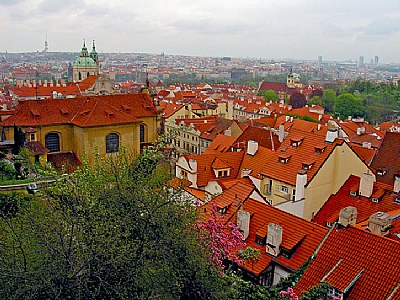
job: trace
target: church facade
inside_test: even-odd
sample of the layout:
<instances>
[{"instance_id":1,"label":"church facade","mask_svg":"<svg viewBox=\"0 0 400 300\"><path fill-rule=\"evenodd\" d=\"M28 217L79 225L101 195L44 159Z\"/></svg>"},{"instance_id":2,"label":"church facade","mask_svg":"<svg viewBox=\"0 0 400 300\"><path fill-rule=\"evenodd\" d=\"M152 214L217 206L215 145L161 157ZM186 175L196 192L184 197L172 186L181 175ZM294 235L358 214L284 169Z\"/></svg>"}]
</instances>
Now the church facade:
<instances>
[{"instance_id":1,"label":"church facade","mask_svg":"<svg viewBox=\"0 0 400 300\"><path fill-rule=\"evenodd\" d=\"M95 48L95 44L93 40L92 52L91 50L90 54L86 46L85 40L81 51L80 56L73 64L72 68L73 76L73 82L80 82L92 75L99 76L99 62L98 55Z\"/></svg>"}]
</instances>

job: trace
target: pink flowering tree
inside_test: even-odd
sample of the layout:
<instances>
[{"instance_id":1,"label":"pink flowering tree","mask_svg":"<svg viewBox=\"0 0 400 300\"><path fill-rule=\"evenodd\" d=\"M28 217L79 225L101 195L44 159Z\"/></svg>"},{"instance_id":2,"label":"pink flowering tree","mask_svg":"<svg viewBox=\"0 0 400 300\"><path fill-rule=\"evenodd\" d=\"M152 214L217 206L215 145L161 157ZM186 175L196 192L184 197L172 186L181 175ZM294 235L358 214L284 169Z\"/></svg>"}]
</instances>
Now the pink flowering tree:
<instances>
[{"instance_id":1,"label":"pink flowering tree","mask_svg":"<svg viewBox=\"0 0 400 300\"><path fill-rule=\"evenodd\" d=\"M218 212L216 206L214 205L210 215L204 220L199 220L194 226L199 235L199 240L206 252L212 265L217 269L222 271L223 267L223 262L226 258L234 262L240 262L239 253L244 247L243 237L238 226L230 221L226 222L223 215Z\"/></svg>"},{"instance_id":2,"label":"pink flowering tree","mask_svg":"<svg viewBox=\"0 0 400 300\"><path fill-rule=\"evenodd\" d=\"M288 288L288 291L281 291L280 294L283 299L295 300L299 300L299 298L296 294L292 288Z\"/></svg>"}]
</instances>

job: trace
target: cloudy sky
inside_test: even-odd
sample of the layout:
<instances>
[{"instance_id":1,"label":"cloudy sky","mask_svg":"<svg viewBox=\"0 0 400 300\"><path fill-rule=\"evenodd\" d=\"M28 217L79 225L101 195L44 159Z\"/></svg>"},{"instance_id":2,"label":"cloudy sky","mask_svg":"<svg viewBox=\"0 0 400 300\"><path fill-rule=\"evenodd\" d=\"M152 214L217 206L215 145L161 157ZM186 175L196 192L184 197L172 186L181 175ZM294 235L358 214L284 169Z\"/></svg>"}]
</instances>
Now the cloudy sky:
<instances>
[{"instance_id":1,"label":"cloudy sky","mask_svg":"<svg viewBox=\"0 0 400 300\"><path fill-rule=\"evenodd\" d=\"M382 62L400 62L400 0L394 0L250 0L120 0L116 1L106 0L0 0L0 52L23 52L43 50L47 31L49 51L80 51L84 38L89 41L95 39L98 52L136 52L177 54L207 56L230 56L235 57L316 59L321 54L324 60L357 60L360 55L364 55L366 63L377 54Z\"/></svg>"}]
</instances>

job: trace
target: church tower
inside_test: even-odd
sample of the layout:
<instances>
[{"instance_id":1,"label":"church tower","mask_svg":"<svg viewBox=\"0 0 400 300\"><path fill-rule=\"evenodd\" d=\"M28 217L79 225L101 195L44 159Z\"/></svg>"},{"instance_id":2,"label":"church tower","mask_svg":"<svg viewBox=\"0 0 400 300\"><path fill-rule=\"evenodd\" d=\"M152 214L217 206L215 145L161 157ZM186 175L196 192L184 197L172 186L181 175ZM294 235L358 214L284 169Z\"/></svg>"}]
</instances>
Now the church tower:
<instances>
[{"instance_id":1,"label":"church tower","mask_svg":"<svg viewBox=\"0 0 400 300\"><path fill-rule=\"evenodd\" d=\"M92 75L99 76L99 64L98 57L97 53L95 49L94 40L93 43L93 48L91 53L89 54L86 44L85 39L83 45L79 58L74 62L73 67L73 82L80 82Z\"/></svg>"}]
</instances>

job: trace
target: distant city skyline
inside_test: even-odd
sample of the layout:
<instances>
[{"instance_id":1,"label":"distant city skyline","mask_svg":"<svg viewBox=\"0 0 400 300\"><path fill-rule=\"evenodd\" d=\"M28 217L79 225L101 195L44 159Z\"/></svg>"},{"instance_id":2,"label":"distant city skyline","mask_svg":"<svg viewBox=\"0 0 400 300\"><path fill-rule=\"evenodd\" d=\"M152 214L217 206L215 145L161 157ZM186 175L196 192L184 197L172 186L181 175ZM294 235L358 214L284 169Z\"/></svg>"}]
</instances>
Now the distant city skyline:
<instances>
[{"instance_id":1,"label":"distant city skyline","mask_svg":"<svg viewBox=\"0 0 400 300\"><path fill-rule=\"evenodd\" d=\"M98 52L161 53L181 55L221 57L223 56L280 59L290 58L294 59L317 60L320 55L324 61L357 60L364 56L366 64L378 57L380 63L399 62L400 32L400 0L386 0L379 2L370 0L338 1L297 0L265 1L256 0L240 1L192 1L172 0L168 1L154 0L150 2L141 0L110 2L103 0L73 0L69 1L53 0L0 0L0 34L2 38L0 45L0 52L33 52L45 50L46 32L49 52L79 52L85 38L89 48L94 38Z\"/></svg>"}]
</instances>

